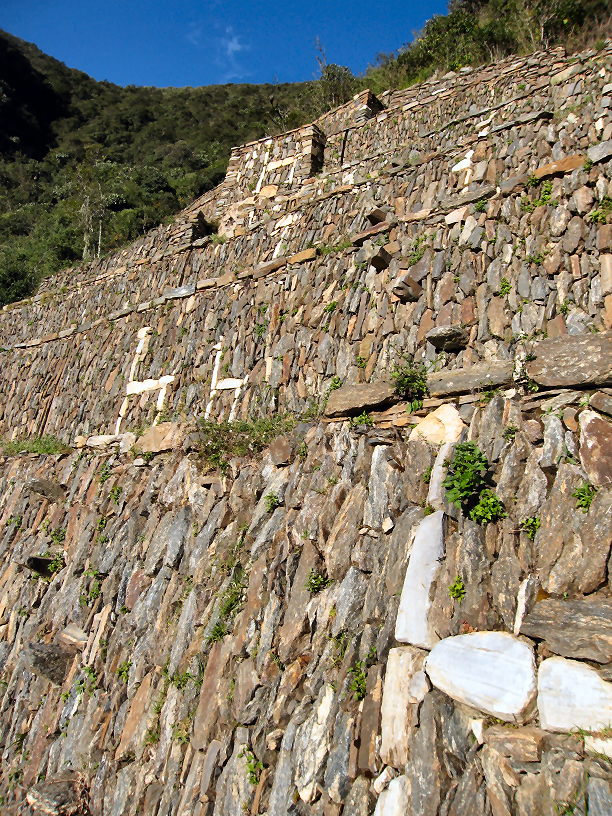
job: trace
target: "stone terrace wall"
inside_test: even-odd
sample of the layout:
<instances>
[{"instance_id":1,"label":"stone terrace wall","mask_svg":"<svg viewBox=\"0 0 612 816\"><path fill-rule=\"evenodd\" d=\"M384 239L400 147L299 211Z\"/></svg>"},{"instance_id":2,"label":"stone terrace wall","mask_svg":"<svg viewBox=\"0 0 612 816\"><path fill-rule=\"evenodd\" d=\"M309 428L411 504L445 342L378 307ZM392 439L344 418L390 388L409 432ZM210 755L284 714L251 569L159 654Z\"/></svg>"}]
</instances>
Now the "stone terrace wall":
<instances>
[{"instance_id":1,"label":"stone terrace wall","mask_svg":"<svg viewBox=\"0 0 612 816\"><path fill-rule=\"evenodd\" d=\"M305 422L272 446L260 462L235 460L225 477L203 471L197 455L174 450L146 460L127 455L76 452L44 457L29 455L0 461L0 644L3 813L65 813L84 796L100 816L193 814L359 816L405 814L504 814L552 816L570 804L600 815L608 812L612 796L609 738L597 732L612 718L611 606L608 567L612 540L611 423L583 402L584 391L565 390L560 394L521 398L514 390L479 405L443 406L407 439L393 430ZM447 459L460 439L474 441L488 458L491 480L509 515L496 523L477 525L445 500L441 484ZM589 510L581 511L572 495L587 477L598 489ZM612 411L610 391L594 393L590 402L599 410ZM319 592L307 589L312 574L320 576ZM60 570L41 578L58 556Z\"/></svg>"},{"instance_id":2,"label":"stone terrace wall","mask_svg":"<svg viewBox=\"0 0 612 816\"><path fill-rule=\"evenodd\" d=\"M612 42L604 48L567 59L558 51L514 59L384 95L384 111L365 94L316 123L326 147L314 126L237 149L225 183L124 251L46 282L34 299L4 308L0 321L0 434L9 439L53 434L72 448L53 456L0 457L0 795L6 816L75 813L86 799L94 816L288 816L444 816L609 813L612 807L609 725L612 721L612 674L610 581L612 472ZM195 422L284 414L297 423L259 457L234 458L223 473L203 464ZM443 484L458 443L475 442L487 460L485 497L501 500L504 513L491 523L451 504ZM388 380L392 367L405 357L426 364L429 393L421 409L409 414ZM374 426L346 421L366 410Z\"/></svg>"},{"instance_id":3,"label":"stone terrace wall","mask_svg":"<svg viewBox=\"0 0 612 816\"><path fill-rule=\"evenodd\" d=\"M123 404L122 431L147 426L156 416L160 386L130 397L127 383L173 378L167 385L163 409L187 420L205 412L223 418L234 408L244 416L271 406L300 413L325 393L334 376L349 384L382 379L402 353L446 371L514 359L518 340L532 342L538 334L582 334L611 326L610 227L592 218L611 191L612 123L609 104L610 49L562 63L557 54L541 56L547 87L497 110L498 119L483 124L482 113L463 122L464 133L453 139L446 132L414 139L408 155L399 146L382 154L380 135L358 165L323 173L295 190L275 185L226 209L217 238L203 235L196 203L171 227L163 227L124 252L76 274L68 273L30 302L4 309L1 326L3 401L0 432L12 435L55 433L68 442L76 436L113 432ZM425 335L444 326L468 330L458 348ZM498 74L528 79L525 61L508 62ZM467 116L477 92L465 83L456 90ZM133 367L140 331L149 327L148 353ZM223 358L219 371L228 384L211 395L218 351ZM533 173L552 184L552 188L526 186ZM370 236L357 236L377 218L386 218ZM395 127L387 110L375 128ZM205 214L214 206L210 193L201 204ZM409 288L400 281L406 274L415 284Z\"/></svg>"}]
</instances>

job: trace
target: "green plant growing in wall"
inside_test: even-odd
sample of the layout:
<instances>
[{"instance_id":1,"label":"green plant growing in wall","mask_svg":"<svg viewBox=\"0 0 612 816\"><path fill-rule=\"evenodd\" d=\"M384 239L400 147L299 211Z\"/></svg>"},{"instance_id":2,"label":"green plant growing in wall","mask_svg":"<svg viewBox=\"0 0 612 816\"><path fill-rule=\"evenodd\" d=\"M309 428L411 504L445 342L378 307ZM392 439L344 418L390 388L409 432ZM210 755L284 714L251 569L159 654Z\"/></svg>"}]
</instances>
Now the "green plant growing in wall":
<instances>
[{"instance_id":1,"label":"green plant growing in wall","mask_svg":"<svg viewBox=\"0 0 612 816\"><path fill-rule=\"evenodd\" d=\"M321 573L317 572L311 567L305 587L310 593L315 594L320 592L333 582L333 579L327 578Z\"/></svg>"},{"instance_id":2,"label":"green plant growing in wall","mask_svg":"<svg viewBox=\"0 0 612 816\"><path fill-rule=\"evenodd\" d=\"M518 427L516 425L510 424L504 430L502 434L502 438L507 441L513 441L518 431Z\"/></svg>"},{"instance_id":3,"label":"green plant growing in wall","mask_svg":"<svg viewBox=\"0 0 612 816\"><path fill-rule=\"evenodd\" d=\"M125 660L118 668L116 673L120 680L127 684L129 677L129 672L132 664L131 661Z\"/></svg>"},{"instance_id":4,"label":"green plant growing in wall","mask_svg":"<svg viewBox=\"0 0 612 816\"><path fill-rule=\"evenodd\" d=\"M447 499L459 509L482 490L485 486L484 475L488 468L488 462L485 456L473 442L465 442L457 445L447 475L443 484L447 491Z\"/></svg>"},{"instance_id":5,"label":"green plant growing in wall","mask_svg":"<svg viewBox=\"0 0 612 816\"><path fill-rule=\"evenodd\" d=\"M469 513L469 518L473 521L481 525L507 517L507 514L501 502L492 490L485 488L480 494L477 503Z\"/></svg>"},{"instance_id":6,"label":"green plant growing in wall","mask_svg":"<svg viewBox=\"0 0 612 816\"><path fill-rule=\"evenodd\" d=\"M257 785L259 781L261 772L264 766L261 761L258 760L253 752L250 748L244 748L242 752L238 756L241 758L245 758L247 769L247 776L251 785Z\"/></svg>"},{"instance_id":7,"label":"green plant growing in wall","mask_svg":"<svg viewBox=\"0 0 612 816\"><path fill-rule=\"evenodd\" d=\"M507 296L511 290L511 285L507 278L501 278L499 294L503 297Z\"/></svg>"},{"instance_id":8,"label":"green plant growing in wall","mask_svg":"<svg viewBox=\"0 0 612 816\"><path fill-rule=\"evenodd\" d=\"M65 541L66 535L66 528L55 528L51 534L51 538L55 545L59 546Z\"/></svg>"},{"instance_id":9,"label":"green plant growing in wall","mask_svg":"<svg viewBox=\"0 0 612 816\"><path fill-rule=\"evenodd\" d=\"M266 508L268 513L272 512L275 508L279 506L280 503L278 497L275 493L270 493L265 496L265 500Z\"/></svg>"},{"instance_id":10,"label":"green plant growing in wall","mask_svg":"<svg viewBox=\"0 0 612 816\"><path fill-rule=\"evenodd\" d=\"M354 666L349 669L348 673L352 675L352 680L348 689L353 692L354 700L359 701L365 698L367 689L367 674L368 668L374 660L376 656L376 648L372 647L364 660L356 662Z\"/></svg>"},{"instance_id":11,"label":"green plant growing in wall","mask_svg":"<svg viewBox=\"0 0 612 816\"><path fill-rule=\"evenodd\" d=\"M424 365L415 365L409 362L405 362L399 365L395 365L391 372L391 378L396 395L409 403L409 412L413 412L422 408L423 400L427 393L427 388L426 369Z\"/></svg>"},{"instance_id":12,"label":"green plant growing in wall","mask_svg":"<svg viewBox=\"0 0 612 816\"><path fill-rule=\"evenodd\" d=\"M104 484L110 477L112 472L112 467L110 461L106 460L103 465L99 472L98 476L100 485Z\"/></svg>"},{"instance_id":13,"label":"green plant growing in wall","mask_svg":"<svg viewBox=\"0 0 612 816\"><path fill-rule=\"evenodd\" d=\"M577 487L572 496L577 499L576 503L577 507L582 510L586 514L589 510L591 505L597 491L597 487L585 481L581 486Z\"/></svg>"},{"instance_id":14,"label":"green plant growing in wall","mask_svg":"<svg viewBox=\"0 0 612 816\"><path fill-rule=\"evenodd\" d=\"M32 453L42 455L49 455L61 453L67 451L67 446L62 443L53 435L46 435L42 437L32 437L20 440L10 440L0 439L0 446L4 454L8 456L13 456L19 453Z\"/></svg>"},{"instance_id":15,"label":"green plant growing in wall","mask_svg":"<svg viewBox=\"0 0 612 816\"><path fill-rule=\"evenodd\" d=\"M351 418L349 423L353 426L365 425L368 426L373 426L374 422L372 417L364 410L361 414Z\"/></svg>"},{"instance_id":16,"label":"green plant growing in wall","mask_svg":"<svg viewBox=\"0 0 612 816\"><path fill-rule=\"evenodd\" d=\"M466 590L462 579L460 575L457 575L454 582L449 586L449 595L460 603L464 599L466 594Z\"/></svg>"},{"instance_id":17,"label":"green plant growing in wall","mask_svg":"<svg viewBox=\"0 0 612 816\"><path fill-rule=\"evenodd\" d=\"M600 203L600 206L594 210L587 216L593 224L594 223L605 224L609 215L612 214L612 198L605 196Z\"/></svg>"},{"instance_id":18,"label":"green plant growing in wall","mask_svg":"<svg viewBox=\"0 0 612 816\"><path fill-rule=\"evenodd\" d=\"M530 517L523 520L520 525L521 529L523 530L529 539L533 541L537 532L541 525L541 521L540 518L533 516L535 517Z\"/></svg>"}]
</instances>

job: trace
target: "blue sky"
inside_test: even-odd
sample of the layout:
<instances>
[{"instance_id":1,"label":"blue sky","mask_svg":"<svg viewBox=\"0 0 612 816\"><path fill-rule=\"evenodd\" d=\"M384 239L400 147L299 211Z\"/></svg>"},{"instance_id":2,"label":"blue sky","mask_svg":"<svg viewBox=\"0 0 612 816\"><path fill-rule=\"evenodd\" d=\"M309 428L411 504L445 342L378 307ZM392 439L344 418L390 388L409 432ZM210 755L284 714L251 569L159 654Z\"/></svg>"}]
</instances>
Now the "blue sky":
<instances>
[{"instance_id":1,"label":"blue sky","mask_svg":"<svg viewBox=\"0 0 612 816\"><path fill-rule=\"evenodd\" d=\"M413 34L435 13L446 13L446 0L377 3L353 0L299 2L218 0L0 0L0 28L36 45L43 51L99 80L106 79L120 85L193 86L231 82L283 82L309 80L318 74L314 42L318 36L325 49L327 61L349 66L356 75L364 71L380 52L391 52L412 39Z\"/></svg>"}]
</instances>

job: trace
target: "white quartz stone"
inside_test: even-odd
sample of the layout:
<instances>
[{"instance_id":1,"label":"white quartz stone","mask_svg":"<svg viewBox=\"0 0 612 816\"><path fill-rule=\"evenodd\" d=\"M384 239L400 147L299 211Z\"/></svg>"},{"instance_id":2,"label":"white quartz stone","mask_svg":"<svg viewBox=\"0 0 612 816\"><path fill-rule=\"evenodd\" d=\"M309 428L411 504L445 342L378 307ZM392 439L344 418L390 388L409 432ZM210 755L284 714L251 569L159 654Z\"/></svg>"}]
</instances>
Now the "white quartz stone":
<instances>
[{"instance_id":1,"label":"white quartz stone","mask_svg":"<svg viewBox=\"0 0 612 816\"><path fill-rule=\"evenodd\" d=\"M241 387L243 383L243 379L228 378L218 381L216 387L217 390L233 390Z\"/></svg>"},{"instance_id":2,"label":"white quartz stone","mask_svg":"<svg viewBox=\"0 0 612 816\"><path fill-rule=\"evenodd\" d=\"M409 437L409 441L416 439L424 439L432 444L444 444L457 442L465 426L456 408L450 404L443 404L427 415L412 431Z\"/></svg>"},{"instance_id":3,"label":"white quartz stone","mask_svg":"<svg viewBox=\"0 0 612 816\"><path fill-rule=\"evenodd\" d=\"M104 447L108 445L120 442L121 437L118 435L94 435L87 438L86 446L91 447Z\"/></svg>"},{"instance_id":4,"label":"white quartz stone","mask_svg":"<svg viewBox=\"0 0 612 816\"><path fill-rule=\"evenodd\" d=\"M388 765L378 777L377 777L372 786L375 793L379 795L387 788L391 780L397 776L397 771Z\"/></svg>"},{"instance_id":5,"label":"white quartz stone","mask_svg":"<svg viewBox=\"0 0 612 816\"><path fill-rule=\"evenodd\" d=\"M432 650L427 659L425 667L431 683L454 699L503 720L518 722L523 720L535 695L536 689L535 667L533 651L528 645L511 634L502 632L476 632L448 638L439 642Z\"/></svg>"},{"instance_id":6,"label":"white quartz stone","mask_svg":"<svg viewBox=\"0 0 612 816\"><path fill-rule=\"evenodd\" d=\"M411 812L410 805L410 797L411 791L410 780L405 776L399 776L392 780L386 790L383 791L378 800L376 808L374 812L374 816L405 816Z\"/></svg>"},{"instance_id":7,"label":"white quartz stone","mask_svg":"<svg viewBox=\"0 0 612 816\"><path fill-rule=\"evenodd\" d=\"M439 573L441 565L440 560L444 554L443 524L444 512L438 511L422 519L412 534L413 540L397 617L395 633L396 640L429 649L440 639L429 624L429 613L431 606L431 589Z\"/></svg>"},{"instance_id":8,"label":"white quartz stone","mask_svg":"<svg viewBox=\"0 0 612 816\"><path fill-rule=\"evenodd\" d=\"M612 723L612 684L601 679L597 672L581 662L560 657L553 657L543 661L540 666L538 676L538 706L542 728L552 731L569 731L575 728L596 731Z\"/></svg>"},{"instance_id":9,"label":"white quartz stone","mask_svg":"<svg viewBox=\"0 0 612 816\"><path fill-rule=\"evenodd\" d=\"M388 657L381 710L381 740L380 755L383 762L390 766L401 769L409 759L409 750L417 718L417 709L428 690L428 685L422 670L425 654L410 646L391 649Z\"/></svg>"},{"instance_id":10,"label":"white quartz stone","mask_svg":"<svg viewBox=\"0 0 612 816\"><path fill-rule=\"evenodd\" d=\"M602 754L609 758L612 758L612 739L595 736L586 735L584 739L585 750L590 753Z\"/></svg>"},{"instance_id":11,"label":"white quartz stone","mask_svg":"<svg viewBox=\"0 0 612 816\"><path fill-rule=\"evenodd\" d=\"M445 490L444 483L448 469L448 463L452 458L455 446L455 442L450 442L441 445L432 468L427 498L427 504L436 510L440 510L444 509Z\"/></svg>"}]
</instances>

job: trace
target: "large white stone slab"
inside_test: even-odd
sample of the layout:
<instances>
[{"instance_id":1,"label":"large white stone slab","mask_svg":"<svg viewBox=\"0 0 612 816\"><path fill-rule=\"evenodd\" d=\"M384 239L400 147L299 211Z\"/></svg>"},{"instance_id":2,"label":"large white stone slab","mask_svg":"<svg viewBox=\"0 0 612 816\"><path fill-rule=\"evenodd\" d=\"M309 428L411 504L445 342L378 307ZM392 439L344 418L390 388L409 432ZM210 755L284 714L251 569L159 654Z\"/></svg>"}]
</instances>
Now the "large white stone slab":
<instances>
[{"instance_id":1,"label":"large white stone slab","mask_svg":"<svg viewBox=\"0 0 612 816\"><path fill-rule=\"evenodd\" d=\"M380 756L384 763L398 769L403 768L409 758L409 750L413 734L417 721L417 708L429 688L423 672L424 653L410 646L390 649L388 657L381 710L381 738Z\"/></svg>"},{"instance_id":2,"label":"large white stone slab","mask_svg":"<svg viewBox=\"0 0 612 816\"><path fill-rule=\"evenodd\" d=\"M590 731L597 731L612 723L612 683L602 680L598 673L583 663L560 657L553 657L543 661L540 666L538 676L538 706L542 728L547 730L563 732L578 728Z\"/></svg>"},{"instance_id":3,"label":"large white stone slab","mask_svg":"<svg viewBox=\"0 0 612 816\"><path fill-rule=\"evenodd\" d=\"M383 791L378 800L376 808L374 812L374 816L404 816L411 812L410 805L410 797L411 789L410 780L405 776L399 776L392 780L387 789Z\"/></svg>"},{"instance_id":4,"label":"large white stone slab","mask_svg":"<svg viewBox=\"0 0 612 816\"><path fill-rule=\"evenodd\" d=\"M439 642L432 650L426 661L425 668L432 684L454 699L505 721L521 722L535 697L536 688L535 662L532 648L511 634L502 632L476 632L448 638Z\"/></svg>"},{"instance_id":5,"label":"large white stone slab","mask_svg":"<svg viewBox=\"0 0 612 816\"><path fill-rule=\"evenodd\" d=\"M413 534L413 540L397 617L395 633L396 640L431 650L439 638L429 623L429 613L432 601L432 586L435 582L441 567L440 560L444 553L443 526L444 511L438 511L422 519Z\"/></svg>"}]
</instances>

